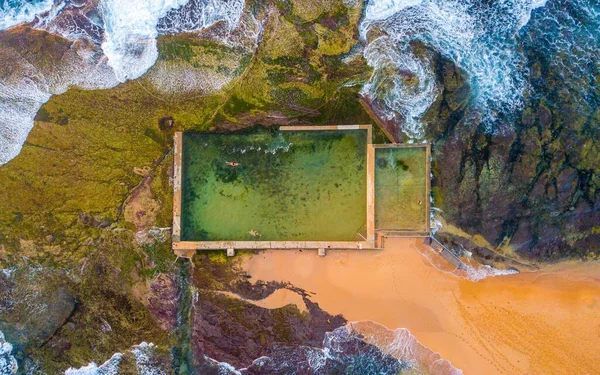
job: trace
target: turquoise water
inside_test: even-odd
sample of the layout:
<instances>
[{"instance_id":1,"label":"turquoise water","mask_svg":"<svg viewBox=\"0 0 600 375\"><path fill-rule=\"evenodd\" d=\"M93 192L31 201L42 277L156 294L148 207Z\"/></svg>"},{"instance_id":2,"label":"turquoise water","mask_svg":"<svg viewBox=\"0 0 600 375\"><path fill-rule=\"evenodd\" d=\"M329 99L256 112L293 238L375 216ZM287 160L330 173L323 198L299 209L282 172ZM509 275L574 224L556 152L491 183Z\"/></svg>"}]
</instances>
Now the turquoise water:
<instances>
[{"instance_id":1,"label":"turquoise water","mask_svg":"<svg viewBox=\"0 0 600 375\"><path fill-rule=\"evenodd\" d=\"M366 153L367 135L365 130L339 131L313 131L293 132L260 130L250 134L219 134L183 133L182 239L190 241L247 240L287 240L348 241L360 238L358 234L365 231L366 217ZM230 166L226 162L237 162L238 166Z\"/></svg>"}]
</instances>

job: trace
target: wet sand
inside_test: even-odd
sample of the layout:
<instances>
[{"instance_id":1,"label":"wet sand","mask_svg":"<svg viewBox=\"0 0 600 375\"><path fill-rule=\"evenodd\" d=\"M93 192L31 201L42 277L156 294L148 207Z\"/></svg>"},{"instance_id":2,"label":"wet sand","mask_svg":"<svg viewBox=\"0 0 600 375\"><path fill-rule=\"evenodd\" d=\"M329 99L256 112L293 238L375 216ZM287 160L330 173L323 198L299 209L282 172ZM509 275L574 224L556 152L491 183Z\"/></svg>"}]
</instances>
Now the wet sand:
<instances>
[{"instance_id":1,"label":"wet sand","mask_svg":"<svg viewBox=\"0 0 600 375\"><path fill-rule=\"evenodd\" d=\"M420 240L407 239L387 239L385 251L330 251L326 257L319 257L313 251L267 251L243 260L242 267L256 280L286 281L315 294L310 298L331 314L341 314L350 321L374 321L392 330L405 327L425 346L437 352L466 374L599 374L600 370L597 359L600 348L600 263L588 264L566 263L549 267L541 271L487 278L476 283L454 275L451 267Z\"/></svg>"},{"instance_id":2,"label":"wet sand","mask_svg":"<svg viewBox=\"0 0 600 375\"><path fill-rule=\"evenodd\" d=\"M301 295L290 290L286 289L278 289L267 297L261 300L254 300L246 299L232 292L220 291L219 293L228 297L244 301L259 307L270 309L274 309L281 308L290 304L296 305L301 312L307 312L308 310Z\"/></svg>"}]
</instances>

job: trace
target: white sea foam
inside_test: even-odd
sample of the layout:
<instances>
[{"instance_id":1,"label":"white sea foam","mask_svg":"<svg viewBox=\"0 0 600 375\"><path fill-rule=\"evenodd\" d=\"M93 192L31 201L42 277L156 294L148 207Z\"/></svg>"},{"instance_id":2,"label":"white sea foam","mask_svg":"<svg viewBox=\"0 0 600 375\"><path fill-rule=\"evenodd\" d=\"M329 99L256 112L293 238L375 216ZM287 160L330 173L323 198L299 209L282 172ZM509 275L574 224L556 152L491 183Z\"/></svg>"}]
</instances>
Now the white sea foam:
<instances>
[{"instance_id":1,"label":"white sea foam","mask_svg":"<svg viewBox=\"0 0 600 375\"><path fill-rule=\"evenodd\" d=\"M350 322L345 326L350 332L358 334L367 342L377 346L384 354L389 355L408 365L410 369L410 373L420 374L451 375L462 375L463 371L452 366L451 362L442 358L440 354L434 351L420 343L415 336L411 334L409 330L402 328L392 330L378 323L371 321Z\"/></svg>"},{"instance_id":2,"label":"white sea foam","mask_svg":"<svg viewBox=\"0 0 600 375\"><path fill-rule=\"evenodd\" d=\"M500 0L487 5L475 0L466 1L450 0L372 0L367 5L364 18L360 26L360 36L368 44L364 52L368 62L374 69L374 75L362 92L373 99L380 99L385 106L388 118L398 117L408 135L418 138L424 135L417 120L434 100L439 90L435 85L430 56L422 53L416 54L409 42L420 41L453 62L467 74L473 95L473 105L481 112L484 122L493 122L499 112L510 112L521 107L523 93L527 90L526 72L522 67L524 59L516 45L516 34L521 27L528 22L532 10L546 5L544 0ZM386 77L386 86L379 83L382 76ZM370 35L380 35L380 31L387 36L374 38ZM406 76L415 77L407 81Z\"/></svg>"},{"instance_id":3,"label":"white sea foam","mask_svg":"<svg viewBox=\"0 0 600 375\"><path fill-rule=\"evenodd\" d=\"M36 94L37 98L27 97L11 96L14 88L0 83L0 165L15 157L20 151L23 143L25 142L27 135L33 126L33 118L43 103L49 99L50 95L40 91L36 92L31 82L24 82L24 94ZM11 103L7 103L10 99Z\"/></svg>"},{"instance_id":4,"label":"white sea foam","mask_svg":"<svg viewBox=\"0 0 600 375\"><path fill-rule=\"evenodd\" d=\"M161 368L161 364L157 361L155 353L155 347L153 343L142 342L141 344L132 346L130 351L135 358L136 370L139 375L164 375L167 373ZM114 353L111 358L99 366L95 363L91 363L78 369L70 368L65 371L65 375L119 375L119 367L124 358L124 353Z\"/></svg>"},{"instance_id":5,"label":"white sea foam","mask_svg":"<svg viewBox=\"0 0 600 375\"><path fill-rule=\"evenodd\" d=\"M147 0L101 0L98 27L103 38L101 46L89 46L99 41L80 30L59 30L46 19L36 23L35 27L50 29L65 37L88 38L88 43L76 40L53 70L43 69L33 65L14 50L6 48L2 50L4 61L12 69L6 74L0 74L0 164L5 164L19 153L33 125L33 118L41 107L52 95L64 92L70 87L75 86L85 89L108 89L126 80L140 77L155 63L158 56L156 37L161 33L192 31L208 27L219 21L227 22L230 30L238 25L245 5L244 0ZM171 83L166 89L172 91L183 87L181 81L192 78L197 86L205 84L208 91L218 89L229 81L225 76L208 81L204 75L181 72L170 81L155 78L151 81L156 84ZM39 13L52 10L47 16L52 19L64 5L62 1L56 3L53 9L50 5L54 1L48 0L47 4L23 13ZM11 16L2 9L0 17L4 16L4 23L11 17L10 25L31 21L33 17Z\"/></svg>"},{"instance_id":6,"label":"white sea foam","mask_svg":"<svg viewBox=\"0 0 600 375\"><path fill-rule=\"evenodd\" d=\"M175 34L179 33L205 29L219 22L225 22L230 31L239 24L245 5L245 0L190 0L181 8L168 11L160 21L157 27L158 31L162 34Z\"/></svg>"},{"instance_id":7,"label":"white sea foam","mask_svg":"<svg viewBox=\"0 0 600 375\"><path fill-rule=\"evenodd\" d=\"M104 22L104 41L102 45L102 49L108 58L109 64L114 70L118 80L122 82L140 77L144 73L156 62L158 55L156 36L158 36L157 25L160 18L166 15L169 10L180 7L185 4L188 0L129 0L125 1L119 0L104 0L101 5Z\"/></svg>"},{"instance_id":8,"label":"white sea foam","mask_svg":"<svg viewBox=\"0 0 600 375\"><path fill-rule=\"evenodd\" d=\"M70 368L65 371L65 375L118 375L119 366L122 359L123 355L122 353L115 353L111 358L99 366L95 363L91 363L86 366L81 367L77 369L73 368Z\"/></svg>"},{"instance_id":9,"label":"white sea foam","mask_svg":"<svg viewBox=\"0 0 600 375\"><path fill-rule=\"evenodd\" d=\"M499 269L486 265L480 265L476 266L466 265L460 273L461 277L464 271L464 277L474 282L482 280L489 277L503 276L517 274L520 272L514 269Z\"/></svg>"},{"instance_id":10,"label":"white sea foam","mask_svg":"<svg viewBox=\"0 0 600 375\"><path fill-rule=\"evenodd\" d=\"M207 68L199 68L193 69L188 65L184 63L167 62L158 62L148 73L147 78L155 89L165 94L173 96L195 94L204 95L212 93L221 89L233 79L226 75Z\"/></svg>"},{"instance_id":11,"label":"white sea foam","mask_svg":"<svg viewBox=\"0 0 600 375\"><path fill-rule=\"evenodd\" d=\"M158 55L156 37L160 34L186 32L204 29L218 22L225 21L231 30L237 25L241 17L245 4L244 0L130 0L126 1L118 0L103 0L101 6L104 22L104 40L102 48L115 72L118 79L122 82L140 77L156 62Z\"/></svg>"},{"instance_id":12,"label":"white sea foam","mask_svg":"<svg viewBox=\"0 0 600 375\"><path fill-rule=\"evenodd\" d=\"M107 66L102 54L89 49L79 48L76 41L71 48L64 54L59 65L51 71L39 69L14 50L7 48L2 49L4 62L11 67L10 74L4 75L0 83L0 165L7 162L18 154L29 133L33 126L33 119L40 108L53 94L59 94L65 92L70 86L78 86L86 89L107 88L115 86L118 82L112 69Z\"/></svg>"},{"instance_id":13,"label":"white sea foam","mask_svg":"<svg viewBox=\"0 0 600 375\"><path fill-rule=\"evenodd\" d=\"M37 15L52 9L54 5L54 0L44 0L37 2L33 2L22 0L16 3L1 1L2 6L0 6L0 30L4 30L16 25L33 21Z\"/></svg>"},{"instance_id":14,"label":"white sea foam","mask_svg":"<svg viewBox=\"0 0 600 375\"><path fill-rule=\"evenodd\" d=\"M5 340L4 334L0 330L0 374L5 375L9 375L16 374L18 369L17 361L12 354L13 346Z\"/></svg>"},{"instance_id":15,"label":"white sea foam","mask_svg":"<svg viewBox=\"0 0 600 375\"><path fill-rule=\"evenodd\" d=\"M132 347L131 351L134 355L136 359L136 369L140 375L166 375L166 373L160 366L156 361L155 354L155 346L151 343L143 342L140 344Z\"/></svg>"},{"instance_id":16,"label":"white sea foam","mask_svg":"<svg viewBox=\"0 0 600 375\"><path fill-rule=\"evenodd\" d=\"M417 6L422 4L424 0L388 0L386 1L370 1L367 6L365 12L365 19L366 23L380 20L384 20L394 15L405 8Z\"/></svg>"},{"instance_id":17,"label":"white sea foam","mask_svg":"<svg viewBox=\"0 0 600 375\"><path fill-rule=\"evenodd\" d=\"M232 365L226 362L221 362L207 356L204 356L205 360L211 364L212 364L214 371L211 373L215 373L218 375L239 375L243 374ZM256 363L262 360L269 360L269 357L260 357L253 362Z\"/></svg>"},{"instance_id":18,"label":"white sea foam","mask_svg":"<svg viewBox=\"0 0 600 375\"><path fill-rule=\"evenodd\" d=\"M403 128L412 138L422 138L424 134L420 118L433 102L438 94L438 90L432 70L427 61L423 61L405 51L406 46L402 47L397 46L388 36L378 38L369 44L364 51L364 55L369 65L375 67L373 74L370 79L363 87L362 93L370 97L375 97L384 103L386 107L396 109L386 113L386 120L394 120L403 123Z\"/></svg>"}]
</instances>

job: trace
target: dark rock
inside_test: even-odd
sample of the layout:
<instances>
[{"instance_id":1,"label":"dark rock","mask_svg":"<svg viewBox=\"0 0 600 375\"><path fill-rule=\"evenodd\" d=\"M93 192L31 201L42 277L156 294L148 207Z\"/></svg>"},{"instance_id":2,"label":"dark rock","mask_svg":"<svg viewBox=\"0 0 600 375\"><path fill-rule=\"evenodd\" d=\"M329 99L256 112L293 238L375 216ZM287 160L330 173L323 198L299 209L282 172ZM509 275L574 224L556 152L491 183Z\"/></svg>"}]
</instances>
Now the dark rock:
<instances>
[{"instance_id":1,"label":"dark rock","mask_svg":"<svg viewBox=\"0 0 600 375\"><path fill-rule=\"evenodd\" d=\"M308 309L308 313L301 313L295 306L290 305L277 309L267 309L214 292L215 280L232 286L231 290L235 290L252 299L262 299L275 291L280 284L274 283L264 283L250 284L241 273L228 265L215 264L204 258L199 258L195 263L196 268L193 277L193 282L198 291L197 302L194 303L190 323L191 331L191 344L197 366L201 367L207 365L202 361L205 355L218 361L225 362L237 367L247 367L254 359L275 353L277 345L303 345L320 347L327 333L345 324L346 320L341 316L333 316L324 311L316 304L306 298L307 293L299 288L293 290L304 296L304 301Z\"/></svg>"},{"instance_id":2,"label":"dark rock","mask_svg":"<svg viewBox=\"0 0 600 375\"><path fill-rule=\"evenodd\" d=\"M174 127L175 123L173 117L169 116L168 116L161 118L159 121L159 126L160 130L165 131L171 130Z\"/></svg>"},{"instance_id":3,"label":"dark rock","mask_svg":"<svg viewBox=\"0 0 600 375\"><path fill-rule=\"evenodd\" d=\"M598 247L590 244L597 240L600 205L600 174L596 168L597 163L598 129L597 118L585 117L573 109L567 96L525 97L526 105L521 112L500 114L494 124L483 123L476 109L469 105L470 94L465 75L444 58L439 55L435 62L438 84L444 88L423 118L428 125L427 138L433 140L432 157L434 205L442 209L444 218L472 235L480 234L495 247L507 241L519 255L538 260L552 260L565 257L586 257L598 252ZM493 257L482 250L475 250L482 258ZM544 84L532 78L532 86ZM548 87L543 87L538 92L548 92Z\"/></svg>"},{"instance_id":4,"label":"dark rock","mask_svg":"<svg viewBox=\"0 0 600 375\"><path fill-rule=\"evenodd\" d=\"M16 268L6 273L0 273L0 329L5 335L8 341L14 344L16 348L21 350L28 346L38 347L45 344L75 311L77 303L69 285L69 279L62 271L28 266Z\"/></svg>"},{"instance_id":5,"label":"dark rock","mask_svg":"<svg viewBox=\"0 0 600 375\"><path fill-rule=\"evenodd\" d=\"M104 217L97 215L90 214L86 212L84 212L79 215L79 222L86 225L97 228L105 228L109 227L112 223L112 221Z\"/></svg>"},{"instance_id":6,"label":"dark rock","mask_svg":"<svg viewBox=\"0 0 600 375\"><path fill-rule=\"evenodd\" d=\"M176 328L177 322L177 308L179 288L178 287L178 281L175 276L166 274L159 274L150 285L150 290L147 307L155 321L156 321L163 330L171 332Z\"/></svg>"},{"instance_id":7,"label":"dark rock","mask_svg":"<svg viewBox=\"0 0 600 375\"><path fill-rule=\"evenodd\" d=\"M268 356L257 360L241 372L248 375L269 374L399 374L404 370L408 368L407 364L401 362L389 355L385 355L376 347L366 343L359 337L350 333L345 327L341 327L329 333L323 343L317 347L276 345Z\"/></svg>"}]
</instances>

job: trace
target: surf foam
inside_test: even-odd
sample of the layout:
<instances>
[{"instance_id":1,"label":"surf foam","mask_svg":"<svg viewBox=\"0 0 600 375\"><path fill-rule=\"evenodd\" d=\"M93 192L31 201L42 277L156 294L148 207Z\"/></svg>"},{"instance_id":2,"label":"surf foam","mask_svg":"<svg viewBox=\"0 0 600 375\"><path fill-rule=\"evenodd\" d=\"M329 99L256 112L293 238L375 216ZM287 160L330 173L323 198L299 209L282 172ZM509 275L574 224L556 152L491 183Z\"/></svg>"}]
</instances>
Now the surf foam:
<instances>
[{"instance_id":1,"label":"surf foam","mask_svg":"<svg viewBox=\"0 0 600 375\"><path fill-rule=\"evenodd\" d=\"M104 41L102 45L102 49L107 57L109 64L115 72L117 79L121 82L139 77L149 69L156 61L158 57L157 43L156 38L158 34L157 25L160 18L167 14L169 10L180 7L185 4L188 0L158 0L154 1L136 0L104 0L101 4L101 9L104 21Z\"/></svg>"},{"instance_id":2,"label":"surf foam","mask_svg":"<svg viewBox=\"0 0 600 375\"><path fill-rule=\"evenodd\" d=\"M409 364L410 373L420 374L443 375L462 375L463 371L452 366L451 362L442 358L440 354L432 350L420 343L414 335L412 335L408 329L402 328L392 330L380 324L371 321L349 322L345 328L353 334L357 335L367 342L379 348L384 354L389 355L395 358L399 361Z\"/></svg>"},{"instance_id":3,"label":"surf foam","mask_svg":"<svg viewBox=\"0 0 600 375\"><path fill-rule=\"evenodd\" d=\"M0 330L0 374L10 375L12 374L16 374L18 369L17 361L16 360L12 353L13 348L11 344L5 340L4 334Z\"/></svg>"},{"instance_id":4,"label":"surf foam","mask_svg":"<svg viewBox=\"0 0 600 375\"><path fill-rule=\"evenodd\" d=\"M115 353L111 358L99 366L93 362L85 366L81 367L77 369L73 368L70 368L65 371L65 375L119 375L119 366L121 362L123 355L122 353Z\"/></svg>"},{"instance_id":5,"label":"surf foam","mask_svg":"<svg viewBox=\"0 0 600 375\"><path fill-rule=\"evenodd\" d=\"M135 359L136 372L141 375L165 375L166 373L157 359L155 353L155 346L151 343L143 342L137 345L132 346L129 351ZM123 353L114 353L111 358L99 366L93 362L77 369L71 367L65 371L65 375L119 375L119 367L125 356Z\"/></svg>"},{"instance_id":6,"label":"surf foam","mask_svg":"<svg viewBox=\"0 0 600 375\"><path fill-rule=\"evenodd\" d=\"M162 34L176 34L184 32L188 32L207 28L219 22L224 22L231 31L239 24L245 5L245 0L190 0L186 4L178 9L174 9L167 12L160 20L157 26L158 32Z\"/></svg>"},{"instance_id":7,"label":"surf foam","mask_svg":"<svg viewBox=\"0 0 600 375\"><path fill-rule=\"evenodd\" d=\"M12 26L33 20L35 15L44 14L44 18L30 26L54 32L66 38L75 38L70 49L53 70L44 69L23 57L19 51L0 45L5 65L9 70L0 69L0 166L18 155L33 125L33 119L41 107L53 95L62 93L74 86L86 89L107 89L127 80L140 77L156 62L158 54L156 37L161 33L174 33L184 31L193 31L209 27L218 22L226 22L231 31L239 24L245 4L243 0L218 1L214 0L100 0L98 12L87 10L91 14L95 14L92 20L81 14L90 30L83 30L79 25L66 22L66 29L60 29L60 23L52 22L59 17L64 8L62 0L52 7L53 1L35 4L35 9L19 3L16 7L4 6L0 11L4 24ZM222 79L212 82L216 90L226 82Z\"/></svg>"},{"instance_id":8,"label":"surf foam","mask_svg":"<svg viewBox=\"0 0 600 375\"><path fill-rule=\"evenodd\" d=\"M424 346L406 329L390 330L383 326L373 322L353 322L326 333L321 348L305 346L287 346L281 345L274 349L269 356L256 358L248 368L237 369L227 363L217 361L209 357L204 357L215 373L224 374L288 373L317 374L333 373L386 374L400 373L442 375L461 375L462 371L454 367L437 353Z\"/></svg>"},{"instance_id":9,"label":"surf foam","mask_svg":"<svg viewBox=\"0 0 600 375\"><path fill-rule=\"evenodd\" d=\"M477 0L462 1L452 0L375 0L368 3L360 29L361 38L366 42L365 57L374 70L373 76L363 90L363 94L373 99L381 99L389 118L398 117L404 125L404 130L412 137L421 139L424 133L419 118L434 100L440 89L435 84L431 56L415 51L410 42L419 41L453 62L467 74L473 95L473 104L481 114L484 122L493 122L501 111L510 113L521 107L523 94L527 90L526 71L523 67L525 60L517 45L517 32L528 22L532 10L544 6L545 2L541 0L504 0L491 3L483 3ZM380 84L382 76L386 76L387 84Z\"/></svg>"},{"instance_id":10,"label":"surf foam","mask_svg":"<svg viewBox=\"0 0 600 375\"><path fill-rule=\"evenodd\" d=\"M21 0L15 1L2 1L0 7L0 30L5 30L13 26L33 21L37 15L51 10L54 5L54 0L29 1Z\"/></svg>"}]
</instances>

